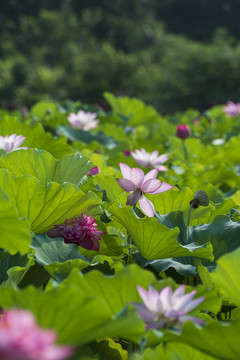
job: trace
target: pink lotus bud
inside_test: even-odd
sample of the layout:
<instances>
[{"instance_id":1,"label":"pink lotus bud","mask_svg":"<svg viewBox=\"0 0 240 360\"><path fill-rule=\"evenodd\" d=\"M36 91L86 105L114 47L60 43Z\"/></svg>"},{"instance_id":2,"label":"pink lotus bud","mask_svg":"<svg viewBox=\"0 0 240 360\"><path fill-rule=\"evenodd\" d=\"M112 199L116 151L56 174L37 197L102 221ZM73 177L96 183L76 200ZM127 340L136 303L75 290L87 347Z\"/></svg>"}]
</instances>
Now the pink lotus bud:
<instances>
[{"instance_id":1,"label":"pink lotus bud","mask_svg":"<svg viewBox=\"0 0 240 360\"><path fill-rule=\"evenodd\" d=\"M97 166L93 167L90 171L88 171L86 175L96 175L100 173L100 171L98 167L99 166Z\"/></svg>"},{"instance_id":2,"label":"pink lotus bud","mask_svg":"<svg viewBox=\"0 0 240 360\"><path fill-rule=\"evenodd\" d=\"M177 126L177 131L176 136L184 140L185 139L189 138L191 134L191 131L188 125L181 125Z\"/></svg>"},{"instance_id":3,"label":"pink lotus bud","mask_svg":"<svg viewBox=\"0 0 240 360\"><path fill-rule=\"evenodd\" d=\"M125 150L124 152L124 156L126 156L126 157L130 156L132 152L129 150Z\"/></svg>"}]
</instances>

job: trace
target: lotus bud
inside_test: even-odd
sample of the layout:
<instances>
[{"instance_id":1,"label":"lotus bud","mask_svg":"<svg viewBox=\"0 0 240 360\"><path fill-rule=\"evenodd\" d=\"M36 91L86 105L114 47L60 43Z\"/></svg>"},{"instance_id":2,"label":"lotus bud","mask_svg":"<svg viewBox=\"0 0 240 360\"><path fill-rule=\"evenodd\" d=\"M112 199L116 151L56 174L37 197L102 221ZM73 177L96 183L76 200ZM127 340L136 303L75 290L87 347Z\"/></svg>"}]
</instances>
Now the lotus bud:
<instances>
[{"instance_id":1,"label":"lotus bud","mask_svg":"<svg viewBox=\"0 0 240 360\"><path fill-rule=\"evenodd\" d=\"M178 126L177 127L177 131L176 136L184 140L190 137L191 133L191 130L188 125L180 125Z\"/></svg>"}]
</instances>

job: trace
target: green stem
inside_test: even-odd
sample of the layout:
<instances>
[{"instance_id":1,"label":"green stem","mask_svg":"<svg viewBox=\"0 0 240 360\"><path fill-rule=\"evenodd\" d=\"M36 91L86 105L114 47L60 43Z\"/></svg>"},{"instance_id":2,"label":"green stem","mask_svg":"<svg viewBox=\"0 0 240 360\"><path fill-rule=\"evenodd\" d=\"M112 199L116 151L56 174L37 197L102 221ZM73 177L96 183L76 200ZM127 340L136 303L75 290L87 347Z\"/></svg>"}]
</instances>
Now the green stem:
<instances>
[{"instance_id":1,"label":"green stem","mask_svg":"<svg viewBox=\"0 0 240 360\"><path fill-rule=\"evenodd\" d=\"M190 206L188 218L188 223L187 221L188 228L190 224L191 213L193 206L193 202Z\"/></svg>"},{"instance_id":2,"label":"green stem","mask_svg":"<svg viewBox=\"0 0 240 360\"><path fill-rule=\"evenodd\" d=\"M187 241L188 239L189 237L190 239L190 226L191 212L193 207L193 203L191 203L189 211L188 219L187 224Z\"/></svg>"},{"instance_id":3,"label":"green stem","mask_svg":"<svg viewBox=\"0 0 240 360\"><path fill-rule=\"evenodd\" d=\"M185 144L185 140L183 138L182 142L183 150L186 163L188 160L188 152Z\"/></svg>"},{"instance_id":4,"label":"green stem","mask_svg":"<svg viewBox=\"0 0 240 360\"><path fill-rule=\"evenodd\" d=\"M130 260L130 256L131 246L132 238L128 232L128 239L127 237L128 247L128 253L127 260L126 264L129 265Z\"/></svg>"}]
</instances>

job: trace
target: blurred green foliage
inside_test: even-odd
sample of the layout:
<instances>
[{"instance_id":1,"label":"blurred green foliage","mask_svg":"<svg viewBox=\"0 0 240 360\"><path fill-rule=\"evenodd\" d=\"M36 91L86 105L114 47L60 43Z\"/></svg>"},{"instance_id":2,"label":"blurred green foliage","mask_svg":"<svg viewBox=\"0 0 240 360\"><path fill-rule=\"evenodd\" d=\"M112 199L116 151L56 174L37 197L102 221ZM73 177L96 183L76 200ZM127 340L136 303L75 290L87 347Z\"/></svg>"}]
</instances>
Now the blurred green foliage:
<instances>
[{"instance_id":1,"label":"blurred green foliage","mask_svg":"<svg viewBox=\"0 0 240 360\"><path fill-rule=\"evenodd\" d=\"M116 94L138 97L157 108L160 112L171 112L193 107L203 110L215 104L224 102L229 99L238 102L240 95L240 44L233 36L240 37L235 22L238 6L237 1L230 4L219 0L212 3L198 0L194 12L188 0L182 1L181 12L176 0L160 2L155 0L119 0L113 3L106 0L97 1L93 0L87 2L74 0L50 1L42 0L36 3L25 0L20 2L3 0L1 4L0 27L0 101L3 106L30 106L41 99L50 100L70 98L74 100L80 99L84 102L106 105L101 93L107 90ZM178 32L206 42L190 40L182 35L168 34L165 29ZM204 9L210 10L208 17L204 17ZM228 26L229 31L218 26ZM214 13L217 20L212 21ZM215 26L220 27L214 31ZM162 20L166 22L164 26Z\"/></svg>"}]
</instances>

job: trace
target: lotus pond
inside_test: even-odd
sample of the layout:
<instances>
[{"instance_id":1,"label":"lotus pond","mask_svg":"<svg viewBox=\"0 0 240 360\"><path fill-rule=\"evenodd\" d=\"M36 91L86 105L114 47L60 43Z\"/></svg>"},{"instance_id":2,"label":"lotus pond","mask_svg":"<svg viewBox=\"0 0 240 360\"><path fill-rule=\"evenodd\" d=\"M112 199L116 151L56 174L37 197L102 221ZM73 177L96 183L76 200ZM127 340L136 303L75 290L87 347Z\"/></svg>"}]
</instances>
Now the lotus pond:
<instances>
[{"instance_id":1,"label":"lotus pond","mask_svg":"<svg viewBox=\"0 0 240 360\"><path fill-rule=\"evenodd\" d=\"M140 100L104 93L109 110L68 100L61 103L41 102L35 104L29 112L25 109L12 111L0 110L0 289L0 358L4 360L56 360L60 359L101 360L190 360L239 359L240 355L240 197L240 105L231 103L216 106L203 113L190 109L181 113L162 115Z\"/></svg>"}]
</instances>

